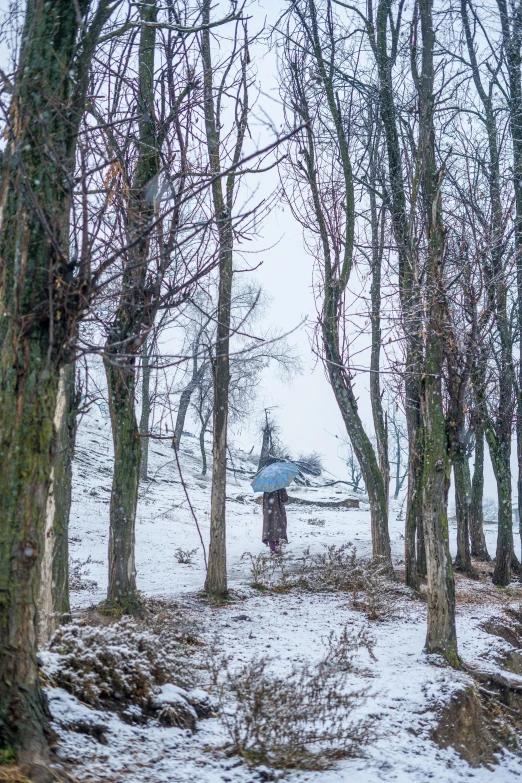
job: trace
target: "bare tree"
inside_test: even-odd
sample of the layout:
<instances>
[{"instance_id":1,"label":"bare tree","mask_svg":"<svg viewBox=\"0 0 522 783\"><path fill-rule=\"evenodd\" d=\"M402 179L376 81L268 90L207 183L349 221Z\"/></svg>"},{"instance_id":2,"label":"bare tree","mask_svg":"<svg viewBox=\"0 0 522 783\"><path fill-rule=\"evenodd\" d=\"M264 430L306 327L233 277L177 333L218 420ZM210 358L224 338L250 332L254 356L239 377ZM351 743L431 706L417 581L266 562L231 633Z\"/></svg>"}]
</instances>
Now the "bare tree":
<instances>
[{"instance_id":1,"label":"bare tree","mask_svg":"<svg viewBox=\"0 0 522 783\"><path fill-rule=\"evenodd\" d=\"M392 452L392 457L389 462L394 468L394 473L393 477L395 481L394 495L394 499L397 499L407 477L407 470L408 440L405 423L401 418L399 414L398 406L390 405L387 412L387 418L389 429L389 447Z\"/></svg>"},{"instance_id":2,"label":"bare tree","mask_svg":"<svg viewBox=\"0 0 522 783\"><path fill-rule=\"evenodd\" d=\"M435 34L433 24L432 0L419 0L414 12L412 27L412 70L418 93L419 109L419 157L423 204L428 246L425 273L426 303L426 326L424 368L421 389L421 405L424 433L423 501L423 519L426 547L428 582L428 627L426 650L443 654L452 665L459 665L455 621L455 588L449 546L447 511L446 481L449 477L450 463L446 440L446 425L443 407L441 370L444 358L443 338L445 293L443 276L445 231L442 218L441 185L444 169L438 166L436 158L434 116L435 105L434 86L435 73L434 68ZM420 68L417 73L417 28L420 22L421 39Z\"/></svg>"},{"instance_id":3,"label":"bare tree","mask_svg":"<svg viewBox=\"0 0 522 783\"><path fill-rule=\"evenodd\" d=\"M347 125L344 115L353 104L355 95L349 81L338 83L339 58L344 69L349 68L336 25L330 0L320 12L314 0L295 2L284 33L285 41L284 70L281 77L283 95L288 112L290 125L301 124L305 126L292 146L291 168L288 173L295 187L286 194L286 199L297 218L311 232L315 241L314 252L318 261L322 280L320 325L322 353L329 380L363 474L371 509L373 555L389 573L393 572L388 527L388 508L387 485L371 442L363 427L354 391L346 340L345 298L354 260L355 224L354 178ZM379 355L377 350L373 356L372 385L378 384L379 373L375 363ZM381 446L385 435L381 412L376 412ZM377 307L378 299L374 290L372 306ZM381 399L374 387L373 400ZM387 465L387 455L383 453L383 467ZM378 337L378 324L373 336ZM373 274L379 275L376 265Z\"/></svg>"},{"instance_id":4,"label":"bare tree","mask_svg":"<svg viewBox=\"0 0 522 783\"><path fill-rule=\"evenodd\" d=\"M219 292L217 312L217 332L214 371L213 462L209 557L205 588L210 595L224 596L228 593L226 565L226 472L228 405L230 374L229 359L230 317L233 271L233 212L237 183L237 173L234 167L224 181L219 177L226 153L222 131L222 104L227 92L235 91L234 136L230 158L233 167L241 160L249 113L248 37L246 27L237 25L230 55L222 77L218 78L214 67L209 26L211 6L210 0L203 0L201 8L204 28L200 40L203 70L204 110L209 169L213 177L212 188L213 216L218 237L219 277ZM234 85L228 83L227 76L239 61L239 75Z\"/></svg>"}]
</instances>

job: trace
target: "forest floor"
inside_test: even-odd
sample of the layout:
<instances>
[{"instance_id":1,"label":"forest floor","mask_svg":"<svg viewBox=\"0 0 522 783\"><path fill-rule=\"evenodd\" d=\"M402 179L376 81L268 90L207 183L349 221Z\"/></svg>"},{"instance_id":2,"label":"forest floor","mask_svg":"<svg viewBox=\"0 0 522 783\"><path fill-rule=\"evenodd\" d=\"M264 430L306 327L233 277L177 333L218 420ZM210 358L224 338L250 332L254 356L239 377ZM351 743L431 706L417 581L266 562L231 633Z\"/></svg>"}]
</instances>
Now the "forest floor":
<instances>
[{"instance_id":1,"label":"forest floor","mask_svg":"<svg viewBox=\"0 0 522 783\"><path fill-rule=\"evenodd\" d=\"M150 448L150 481L141 486L136 536L138 586L152 607L191 627L195 639L188 662L203 687L209 687L203 672L224 654L232 672L265 655L269 670L285 679L297 665L316 665L324 657L329 638L339 639L344 631L373 640L373 658L364 645L355 651L347 683L367 695L353 709L354 726L372 716L372 739L359 756L338 760L330 770L287 770L285 780L327 783L385 781L423 783L427 780L492 782L522 779L522 761L516 752L498 749L481 715L458 710L472 688L489 700L485 710L489 716L500 692L484 686L484 672L522 692L521 642L518 611L522 602L522 585L499 590L491 584L489 564L475 564L481 575L477 581L457 576L457 633L464 670L454 672L437 657L425 655L426 603L403 586L403 534L399 503L391 503L390 530L397 578L369 598L334 590L316 592L289 588L280 587L256 590L250 563L266 550L261 541L262 512L248 484L254 466L246 452L232 451L235 472L229 474L227 520L228 574L232 600L219 605L209 603L202 595L205 569L199 536L168 441L152 441ZM282 774L263 763L255 765L225 751L230 741L225 716L219 711L197 722L197 731L159 724L159 720L133 721L121 711L89 705L56 685L54 674L60 666L60 649L42 652L53 725L58 737L57 753L79 781L126 783L244 783L277 778ZM81 625L119 622L113 618L102 619L94 608L105 596L112 447L108 420L96 408L81 422L76 453L70 535L74 623ZM369 509L360 495L360 509L288 505L289 543L282 561L290 574L304 558L326 552L328 546L352 543L362 559L371 553ZM198 441L186 436L180 457L186 487L205 542L209 534L210 476L202 477ZM291 487L290 494L303 499L335 502L354 496L343 483L332 487ZM488 754L468 749L470 742L489 744L489 763L481 764ZM486 525L487 547L494 552L495 527Z\"/></svg>"}]
</instances>

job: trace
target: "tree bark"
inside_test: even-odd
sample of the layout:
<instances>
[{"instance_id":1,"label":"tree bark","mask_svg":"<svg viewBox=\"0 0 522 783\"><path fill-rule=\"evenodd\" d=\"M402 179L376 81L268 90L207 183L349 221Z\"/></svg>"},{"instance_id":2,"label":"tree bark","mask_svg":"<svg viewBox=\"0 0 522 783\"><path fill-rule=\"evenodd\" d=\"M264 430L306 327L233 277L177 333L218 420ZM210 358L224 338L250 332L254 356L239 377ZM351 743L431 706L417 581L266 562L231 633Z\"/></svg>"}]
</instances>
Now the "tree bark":
<instances>
[{"instance_id":1,"label":"tree bark","mask_svg":"<svg viewBox=\"0 0 522 783\"><path fill-rule=\"evenodd\" d=\"M268 421L268 417L266 412L266 422L263 431L262 446L257 468L258 472L267 464L270 455L271 435L271 426Z\"/></svg>"},{"instance_id":2,"label":"tree bark","mask_svg":"<svg viewBox=\"0 0 522 783\"><path fill-rule=\"evenodd\" d=\"M142 359L142 406L140 420L139 431L141 438L141 454L140 477L142 481L148 481L148 463L149 441L149 426L151 406L150 393L150 388L151 370L149 362L149 336L143 344Z\"/></svg>"},{"instance_id":3,"label":"tree bark","mask_svg":"<svg viewBox=\"0 0 522 783\"><path fill-rule=\"evenodd\" d=\"M456 515L457 521L457 553L454 564L455 569L471 576L476 577L471 561L470 531L471 482L468 458L465 453L461 453L455 457L453 468L455 483Z\"/></svg>"},{"instance_id":4,"label":"tree bark","mask_svg":"<svg viewBox=\"0 0 522 783\"><path fill-rule=\"evenodd\" d=\"M135 564L135 523L138 495L142 446L135 409L136 389L136 359L154 319L154 313L145 291L150 238L148 228L154 216L155 206L148 193L149 185L159 173L159 161L154 114L154 61L156 37L156 28L145 24L141 28L139 50L139 92L138 96L139 128L138 153L132 186L129 192L127 215L127 234L132 245L126 256L119 302L106 343L104 361L109 394L109 402L114 448L114 466L110 510L108 605L117 605L126 612L133 613L140 612L142 603L137 591ZM154 23L157 15L156 2L152 0L148 5L139 7L141 18L146 23Z\"/></svg>"},{"instance_id":5,"label":"tree bark","mask_svg":"<svg viewBox=\"0 0 522 783\"><path fill-rule=\"evenodd\" d=\"M210 415L206 417L205 416L201 417L200 416L201 426L199 438L200 446L200 450L202 458L202 476L205 476L207 472L207 460L205 442L205 435L207 431Z\"/></svg>"},{"instance_id":6,"label":"tree bark","mask_svg":"<svg viewBox=\"0 0 522 783\"><path fill-rule=\"evenodd\" d=\"M419 143L420 170L428 244L428 256L426 266L426 313L425 368L423 375L421 400L424 430L423 507L423 520L426 549L428 585L428 627L426 645L427 651L441 653L453 667L459 665L455 620L455 590L449 546L446 492L446 482L449 478L450 465L447 448L446 425L442 401L442 382L444 314L443 310L444 292L442 277L444 234L440 196L440 176L435 157L434 96L434 55L435 37L432 15L433 0L418 0L422 44L421 70L416 79L419 101Z\"/></svg>"},{"instance_id":7,"label":"tree bark","mask_svg":"<svg viewBox=\"0 0 522 783\"><path fill-rule=\"evenodd\" d=\"M191 379L190 383L184 388L181 394L177 413L175 427L172 442L172 449L179 450L186 417L189 407L192 395L197 385L197 379Z\"/></svg>"},{"instance_id":8,"label":"tree bark","mask_svg":"<svg viewBox=\"0 0 522 783\"><path fill-rule=\"evenodd\" d=\"M5 149L0 166L0 256L2 260L2 284L0 310L0 464L3 478L0 496L0 708L0 747L16 749L18 762L40 765L34 768L35 774L47 763L46 717L41 695L36 657L37 633L37 603L47 506L54 453L54 421L60 372L67 343L72 338L91 292L81 268L77 277L69 257L69 219L78 129L83 115L90 63L99 32L108 16L107 4L101 0L89 27L86 22L87 2L43 4L28 0L21 42L20 63L15 75Z\"/></svg>"},{"instance_id":9,"label":"tree bark","mask_svg":"<svg viewBox=\"0 0 522 783\"><path fill-rule=\"evenodd\" d=\"M370 291L371 303L371 348L370 371L370 396L374 428L376 440L378 462L383 481L387 507L389 511L390 467L388 449L388 428L386 416L383 412L380 375L381 335L381 282L382 260L384 245L385 218L384 214L379 217L377 208L376 191L378 184L377 157L380 141L381 129L378 116L376 121L373 115L373 107L370 103L370 112L368 120L372 127L377 126L372 136L370 159L370 182L369 192L372 246L371 281Z\"/></svg>"},{"instance_id":10,"label":"tree bark","mask_svg":"<svg viewBox=\"0 0 522 783\"><path fill-rule=\"evenodd\" d=\"M118 366L110 355L105 358L105 367L109 393L109 404L114 450L114 464L110 508L109 553L109 573L107 599L110 604L118 604L125 612L132 613L140 610L141 602L137 593L135 562L135 521L138 496L141 453L141 445L135 411L135 376L132 368Z\"/></svg>"},{"instance_id":11,"label":"tree bark","mask_svg":"<svg viewBox=\"0 0 522 783\"><path fill-rule=\"evenodd\" d=\"M214 178L212 182L213 211L218 234L219 248L219 286L217 316L217 330L213 371L214 380L213 427L213 455L209 554L205 588L207 594L219 597L226 597L228 593L226 562L226 470L230 367L229 351L233 268L233 234L232 217L236 179L235 168L226 178L225 195L223 191L222 179L217 177L221 170L220 115L216 110L213 81L214 77L210 39L210 31L208 27L202 31L201 41L205 127L210 170ZM236 136L232 162L234 167L239 161L242 153L249 111L247 68L249 57L246 43L241 55L241 97L236 108ZM204 25L210 25L211 0L202 0L202 20Z\"/></svg>"},{"instance_id":12,"label":"tree bark","mask_svg":"<svg viewBox=\"0 0 522 783\"><path fill-rule=\"evenodd\" d=\"M497 439L492 423L488 422L486 426L486 436L497 485L498 505L498 531L495 567L492 579L493 583L500 586L507 586L511 579L511 565L513 540L512 533L511 477L510 456L510 445L503 439Z\"/></svg>"},{"instance_id":13,"label":"tree bark","mask_svg":"<svg viewBox=\"0 0 522 783\"><path fill-rule=\"evenodd\" d=\"M515 203L514 237L515 241L518 305L518 325L519 335L522 334L522 79L521 75L522 11L520 4L509 4L509 11L506 0L497 0L500 18L503 42L508 74L509 92L509 116L512 141L513 163L512 174ZM519 364L517 390L517 409L516 422L518 477L517 481L518 493L519 533L522 541L522 391L522 339L519 339ZM506 559L506 553L502 553L502 562ZM499 521L500 517L500 496L499 498Z\"/></svg>"},{"instance_id":14,"label":"tree bark","mask_svg":"<svg viewBox=\"0 0 522 783\"><path fill-rule=\"evenodd\" d=\"M71 362L62 366L60 376L54 422L56 437L51 479L51 484L48 498L38 606L38 640L40 645L46 644L60 623L70 620L68 549L69 520L72 495L72 465L76 435L77 399L75 384L75 364Z\"/></svg>"},{"instance_id":15,"label":"tree bark","mask_svg":"<svg viewBox=\"0 0 522 783\"><path fill-rule=\"evenodd\" d=\"M491 559L488 552L483 527L483 498L484 476L484 430L482 425L475 428L475 461L471 487L470 520L471 555L480 560L487 562Z\"/></svg>"}]
</instances>

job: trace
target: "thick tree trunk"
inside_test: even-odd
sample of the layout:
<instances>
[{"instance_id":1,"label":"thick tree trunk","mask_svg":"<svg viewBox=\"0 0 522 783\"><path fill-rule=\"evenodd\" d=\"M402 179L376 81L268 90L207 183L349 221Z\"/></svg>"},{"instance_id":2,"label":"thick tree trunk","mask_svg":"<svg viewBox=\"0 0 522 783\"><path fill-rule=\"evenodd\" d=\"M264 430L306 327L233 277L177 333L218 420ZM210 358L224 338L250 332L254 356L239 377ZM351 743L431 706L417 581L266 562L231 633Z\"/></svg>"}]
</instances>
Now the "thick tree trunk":
<instances>
[{"instance_id":1,"label":"thick tree trunk","mask_svg":"<svg viewBox=\"0 0 522 783\"><path fill-rule=\"evenodd\" d=\"M471 488L470 519L471 556L486 562L491 559L487 550L483 526L483 499L484 477L484 431L482 426L475 429L475 460Z\"/></svg>"},{"instance_id":2,"label":"thick tree trunk","mask_svg":"<svg viewBox=\"0 0 522 783\"><path fill-rule=\"evenodd\" d=\"M140 610L141 602L137 593L135 562L135 524L139 484L141 452L141 442L135 414L135 379L134 366L117 366L118 357L107 354L105 363L114 449L114 469L110 505L109 560L109 573L107 599L110 605L116 604L129 614Z\"/></svg>"},{"instance_id":3,"label":"thick tree trunk","mask_svg":"<svg viewBox=\"0 0 522 783\"><path fill-rule=\"evenodd\" d=\"M445 484L449 463L447 457L445 423L442 407L440 380L441 355L437 347L428 345L426 362L427 376L423 401L423 415L426 441L425 446L423 484L423 522L426 551L428 587L428 627L426 647L429 652L438 652L444 655L452 665L459 665L455 621L455 591L449 545ZM435 327L432 321L427 330Z\"/></svg>"},{"instance_id":4,"label":"thick tree trunk","mask_svg":"<svg viewBox=\"0 0 522 783\"><path fill-rule=\"evenodd\" d=\"M75 384L75 363L68 363L61 368L54 422L56 438L50 489L47 504L46 521L41 568L41 576L38 606L38 636L40 645L47 643L60 623L67 621L70 617L69 591L68 544L69 521L72 492L72 462L74 454L76 431L77 402Z\"/></svg>"},{"instance_id":5,"label":"thick tree trunk","mask_svg":"<svg viewBox=\"0 0 522 783\"><path fill-rule=\"evenodd\" d=\"M44 531L50 482L53 451L53 424L58 388L58 370L53 367L51 373L47 368L47 347L44 335L41 340L25 338L20 354L8 353L7 344L3 346L0 380L0 398L2 490L0 497L0 590L2 597L0 604L0 644L2 651L0 658L0 746L17 748L19 760L31 759L37 762L45 761L47 745L44 730L46 723L36 660L37 630L37 599L39 591L41 560L44 549Z\"/></svg>"},{"instance_id":6,"label":"thick tree trunk","mask_svg":"<svg viewBox=\"0 0 522 783\"><path fill-rule=\"evenodd\" d=\"M432 15L433 0L418 0L422 45L421 70L418 77L420 177L422 184L425 220L428 237L428 255L426 267L426 314L425 367L423 375L421 400L424 432L423 501L423 519L427 564L428 594L428 627L426 645L427 651L442 653L453 666L459 665L455 621L455 592L448 532L446 485L450 470L442 395L442 383L444 315L443 311L444 291L442 279L444 236L440 198L439 172L435 159L434 94L434 54L435 38Z\"/></svg>"},{"instance_id":7,"label":"thick tree trunk","mask_svg":"<svg viewBox=\"0 0 522 783\"><path fill-rule=\"evenodd\" d=\"M101 0L89 29L85 23L86 4L40 3L28 0L21 42L20 64L15 74L6 146L1 163L0 204L0 256L2 260L2 284L0 310L0 466L3 486L0 498L0 748L15 748L19 762L36 763L35 772L42 778L47 762L46 720L36 660L38 598L46 516L54 452L54 422L60 370L64 357L64 347L73 334L89 294L84 268L71 280L69 249L69 214L73 185L77 135L84 108L90 62L99 31L107 15L107 5Z\"/></svg>"},{"instance_id":8,"label":"thick tree trunk","mask_svg":"<svg viewBox=\"0 0 522 783\"><path fill-rule=\"evenodd\" d=\"M140 477L142 481L148 481L148 463L149 441L149 426L151 406L150 399L150 388L151 370L149 362L149 338L143 343L142 362L142 406L140 420L139 431L141 438L141 454Z\"/></svg>"},{"instance_id":9,"label":"thick tree trunk","mask_svg":"<svg viewBox=\"0 0 522 783\"><path fill-rule=\"evenodd\" d=\"M470 527L471 483L468 458L466 454L458 454L455 459L453 467L455 483L456 515L457 523L457 553L454 564L455 569L471 576L477 576L471 564Z\"/></svg>"}]
</instances>

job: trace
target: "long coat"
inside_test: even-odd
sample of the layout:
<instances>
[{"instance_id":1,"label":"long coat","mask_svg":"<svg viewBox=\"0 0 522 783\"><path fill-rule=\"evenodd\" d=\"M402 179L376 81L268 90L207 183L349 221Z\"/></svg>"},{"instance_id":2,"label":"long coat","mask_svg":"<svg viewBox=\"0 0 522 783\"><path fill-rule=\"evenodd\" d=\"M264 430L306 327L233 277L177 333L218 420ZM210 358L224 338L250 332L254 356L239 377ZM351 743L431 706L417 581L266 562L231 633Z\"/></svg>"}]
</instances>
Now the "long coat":
<instances>
[{"instance_id":1,"label":"long coat","mask_svg":"<svg viewBox=\"0 0 522 783\"><path fill-rule=\"evenodd\" d=\"M288 542L287 535L287 520L285 507L284 503L288 502L288 495L285 489L280 489L273 492L263 494L263 532L262 539L265 544L269 541L283 541Z\"/></svg>"}]
</instances>

